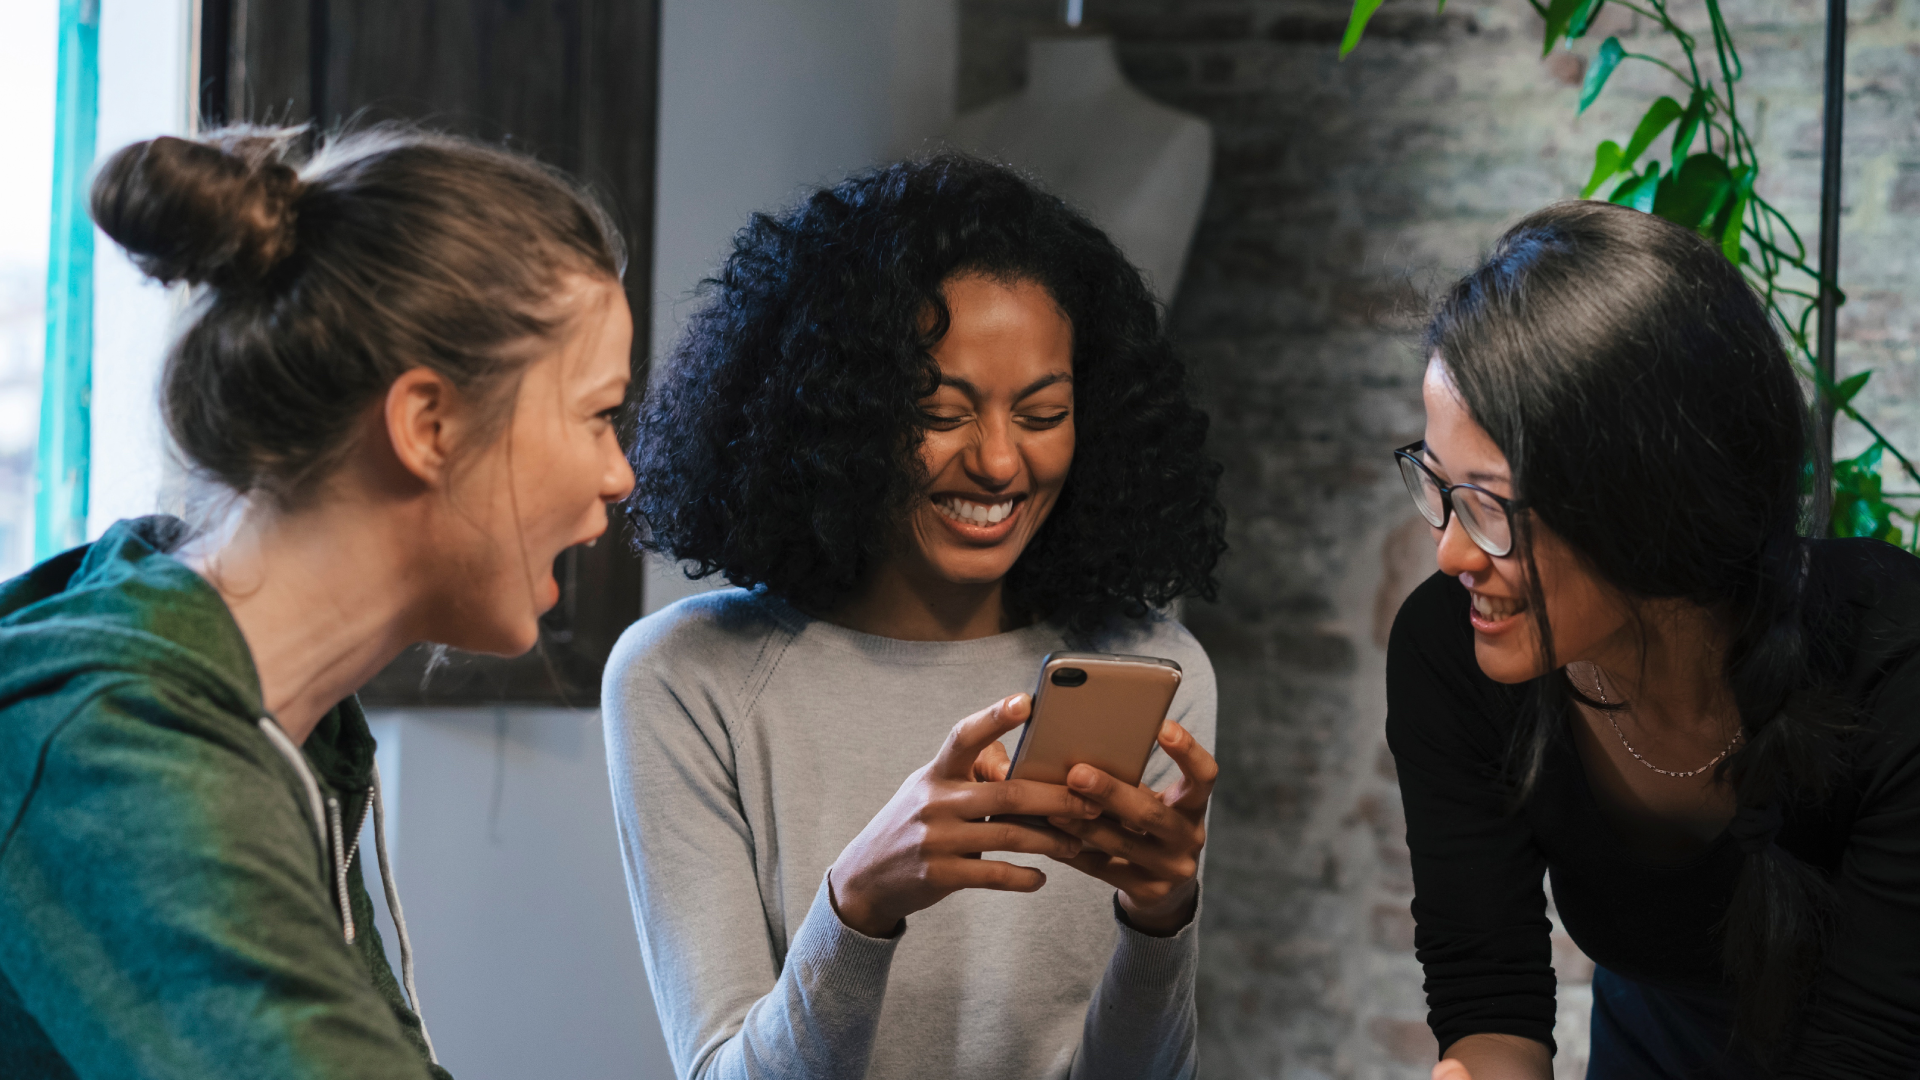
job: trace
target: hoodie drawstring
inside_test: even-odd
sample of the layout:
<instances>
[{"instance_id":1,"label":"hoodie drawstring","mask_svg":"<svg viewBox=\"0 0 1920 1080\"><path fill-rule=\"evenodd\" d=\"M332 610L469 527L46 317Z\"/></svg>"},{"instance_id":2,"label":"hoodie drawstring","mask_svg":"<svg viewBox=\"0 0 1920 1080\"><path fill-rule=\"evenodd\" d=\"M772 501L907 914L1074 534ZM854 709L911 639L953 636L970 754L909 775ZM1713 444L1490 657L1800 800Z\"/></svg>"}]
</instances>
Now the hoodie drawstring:
<instances>
[{"instance_id":1,"label":"hoodie drawstring","mask_svg":"<svg viewBox=\"0 0 1920 1080\"><path fill-rule=\"evenodd\" d=\"M373 766L368 806L364 807L350 847L345 837L338 800L329 796L323 801L320 789L302 752L271 717L262 717L256 722L271 743L300 777L309 801L317 842L324 857L332 855L335 889L346 943L352 944L357 936L347 890L347 872L369 809L373 817L377 857L388 908L395 925L401 956L402 980L412 1011L420 1021L420 1031L432 1064L439 1064L420 1006L414 971L413 951L390 864L385 837L384 809L377 763ZM330 844L328 830L334 835Z\"/></svg>"},{"instance_id":2,"label":"hoodie drawstring","mask_svg":"<svg viewBox=\"0 0 1920 1080\"><path fill-rule=\"evenodd\" d=\"M385 835L384 804L377 762L373 768L373 785L370 793L377 858L389 912L394 922L400 951L402 982L416 1017L421 1018L421 1033L428 1049L430 1061L438 1065L437 1056L426 1028L415 981L413 952L395 880L390 865Z\"/></svg>"}]
</instances>

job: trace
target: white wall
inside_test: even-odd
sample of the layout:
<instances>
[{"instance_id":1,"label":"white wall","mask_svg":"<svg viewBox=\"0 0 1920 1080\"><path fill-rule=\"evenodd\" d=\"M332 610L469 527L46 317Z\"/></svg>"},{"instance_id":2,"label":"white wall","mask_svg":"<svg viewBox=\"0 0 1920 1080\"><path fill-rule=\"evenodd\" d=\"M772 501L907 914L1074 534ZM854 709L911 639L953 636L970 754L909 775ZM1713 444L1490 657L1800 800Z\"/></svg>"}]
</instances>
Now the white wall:
<instances>
[{"instance_id":1,"label":"white wall","mask_svg":"<svg viewBox=\"0 0 1920 1080\"><path fill-rule=\"evenodd\" d=\"M93 376L88 521L89 539L120 518L152 513L160 508L166 445L156 405L156 378L172 332L173 317L185 293L148 282L114 242L96 229ZM191 10L190 0L104 0L101 11L99 112L95 160L102 161L127 144L159 135L187 133Z\"/></svg>"},{"instance_id":2,"label":"white wall","mask_svg":"<svg viewBox=\"0 0 1920 1080\"><path fill-rule=\"evenodd\" d=\"M395 876L416 951L420 1005L442 1063L460 1080L669 1080L672 1075L633 932L607 784L604 746L597 712L578 710L476 709L381 713L374 720L381 772L388 788L388 831ZM383 907L370 830L362 837L369 890L374 896L390 961L398 967L397 940Z\"/></svg>"},{"instance_id":3,"label":"white wall","mask_svg":"<svg viewBox=\"0 0 1920 1080\"><path fill-rule=\"evenodd\" d=\"M953 117L957 72L957 10L952 0L665 0L662 21L662 66L652 344L655 358L666 356L694 302L694 288L723 260L731 238L753 211L782 207L813 186L832 182L852 171L927 148ZM646 605L650 612L702 589L669 566L649 566Z\"/></svg>"}]
</instances>

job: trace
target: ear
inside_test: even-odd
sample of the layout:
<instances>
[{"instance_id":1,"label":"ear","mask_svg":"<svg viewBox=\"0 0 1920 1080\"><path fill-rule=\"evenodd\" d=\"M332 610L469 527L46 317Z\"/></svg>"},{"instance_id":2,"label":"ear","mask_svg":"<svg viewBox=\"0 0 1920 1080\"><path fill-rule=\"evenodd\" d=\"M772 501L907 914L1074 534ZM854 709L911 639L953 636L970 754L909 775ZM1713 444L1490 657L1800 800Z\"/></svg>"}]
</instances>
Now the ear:
<instances>
[{"instance_id":1,"label":"ear","mask_svg":"<svg viewBox=\"0 0 1920 1080\"><path fill-rule=\"evenodd\" d=\"M444 481L459 426L454 415L459 394L445 376L424 367L416 367L400 375L388 389L384 403L385 428L396 457L405 469L431 487Z\"/></svg>"}]
</instances>

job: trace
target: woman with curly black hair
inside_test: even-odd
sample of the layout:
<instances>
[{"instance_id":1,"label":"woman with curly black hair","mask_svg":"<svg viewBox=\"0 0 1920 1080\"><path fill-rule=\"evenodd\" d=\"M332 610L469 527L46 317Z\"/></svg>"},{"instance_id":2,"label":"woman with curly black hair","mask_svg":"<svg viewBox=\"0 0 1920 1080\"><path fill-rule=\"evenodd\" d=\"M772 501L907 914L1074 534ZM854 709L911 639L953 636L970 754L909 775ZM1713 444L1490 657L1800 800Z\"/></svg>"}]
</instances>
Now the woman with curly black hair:
<instances>
[{"instance_id":1,"label":"woman with curly black hair","mask_svg":"<svg viewBox=\"0 0 1920 1080\"><path fill-rule=\"evenodd\" d=\"M675 1068L682 1077L1191 1077L1199 860L1213 777L1214 680L1199 644L1159 610L1185 594L1211 598L1224 521L1205 433L1142 277L1096 227L1006 169L961 157L940 157L865 173L745 227L642 416L632 457L639 483L630 505L646 546L739 587L684 601L635 625L610 660L604 697L610 764L638 930ZM1171 657L1186 674L1140 786L1077 765L1066 786L1007 780L1003 738L1027 719L1030 683L1044 654L1065 648ZM1047 879L1041 855L1079 871Z\"/></svg>"}]
</instances>

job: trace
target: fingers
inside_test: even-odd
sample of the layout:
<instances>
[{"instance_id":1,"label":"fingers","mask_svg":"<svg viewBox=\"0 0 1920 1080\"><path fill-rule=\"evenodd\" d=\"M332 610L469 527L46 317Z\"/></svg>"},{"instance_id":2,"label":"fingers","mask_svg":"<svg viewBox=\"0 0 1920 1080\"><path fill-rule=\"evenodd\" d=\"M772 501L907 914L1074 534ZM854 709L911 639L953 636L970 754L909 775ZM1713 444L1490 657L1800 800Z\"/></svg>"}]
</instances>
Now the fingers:
<instances>
[{"instance_id":1,"label":"fingers","mask_svg":"<svg viewBox=\"0 0 1920 1080\"><path fill-rule=\"evenodd\" d=\"M1105 813L1132 829L1172 840L1191 829L1191 823L1168 806L1159 795L1141 786L1123 783L1091 765L1079 764L1068 773L1068 785L1071 790L1097 806Z\"/></svg>"},{"instance_id":2,"label":"fingers","mask_svg":"<svg viewBox=\"0 0 1920 1080\"><path fill-rule=\"evenodd\" d=\"M1204 811L1219 773L1217 761L1183 726L1174 721L1166 721L1159 735L1159 744L1181 771L1183 777L1163 795L1163 802L1188 813Z\"/></svg>"},{"instance_id":3,"label":"fingers","mask_svg":"<svg viewBox=\"0 0 1920 1080\"><path fill-rule=\"evenodd\" d=\"M1010 768L1010 758L1001 742L995 741L987 746L976 758L973 767L972 778L979 782L995 782L1004 780Z\"/></svg>"},{"instance_id":4,"label":"fingers","mask_svg":"<svg viewBox=\"0 0 1920 1080\"><path fill-rule=\"evenodd\" d=\"M1034 892L1043 886L1047 879L1044 873L1036 869L994 860L966 860L953 862L944 876L948 892L971 888L1016 892Z\"/></svg>"},{"instance_id":5,"label":"fingers","mask_svg":"<svg viewBox=\"0 0 1920 1080\"><path fill-rule=\"evenodd\" d=\"M1199 837L1191 837L1170 845L1157 838L1133 832L1105 818L1090 821L1051 816L1048 821L1053 827L1084 842L1085 848L1099 851L1109 856L1124 859L1154 878L1175 882L1184 881L1198 875Z\"/></svg>"},{"instance_id":6,"label":"fingers","mask_svg":"<svg viewBox=\"0 0 1920 1080\"><path fill-rule=\"evenodd\" d=\"M1010 696L964 719L954 726L942 747L930 764L930 773L939 778L964 781L972 779L973 764L984 749L1007 732L1025 722L1030 713L1030 695L1023 693Z\"/></svg>"},{"instance_id":7,"label":"fingers","mask_svg":"<svg viewBox=\"0 0 1920 1080\"><path fill-rule=\"evenodd\" d=\"M983 852L1008 852L1041 855L1064 861L1079 855L1084 845L1080 839L1061 831L1034 824L1007 820L990 822L966 822L957 827L951 835L952 850L954 854L973 855Z\"/></svg>"},{"instance_id":8,"label":"fingers","mask_svg":"<svg viewBox=\"0 0 1920 1080\"><path fill-rule=\"evenodd\" d=\"M1431 1080L1472 1080L1471 1074L1465 1065L1457 1059L1447 1058L1436 1064L1431 1073Z\"/></svg>"},{"instance_id":9,"label":"fingers","mask_svg":"<svg viewBox=\"0 0 1920 1080\"><path fill-rule=\"evenodd\" d=\"M1101 815L1101 808L1063 786L1035 781L1022 780L958 787L942 798L940 808L962 819L975 820L1003 815L1025 815L1037 817L1058 816L1089 819Z\"/></svg>"}]
</instances>

